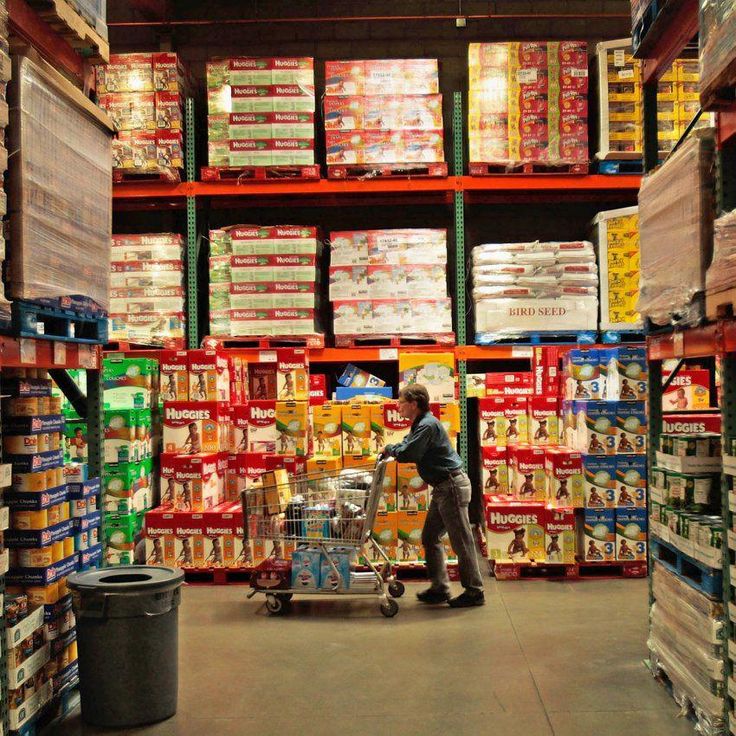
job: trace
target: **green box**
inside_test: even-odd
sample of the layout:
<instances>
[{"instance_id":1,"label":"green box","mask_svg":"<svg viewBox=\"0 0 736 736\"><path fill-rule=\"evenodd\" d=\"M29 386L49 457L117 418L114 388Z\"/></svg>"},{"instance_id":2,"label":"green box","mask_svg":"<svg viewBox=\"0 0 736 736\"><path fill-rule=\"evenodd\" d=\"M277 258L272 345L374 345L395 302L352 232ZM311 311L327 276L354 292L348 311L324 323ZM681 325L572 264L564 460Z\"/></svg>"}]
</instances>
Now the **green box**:
<instances>
[{"instance_id":1,"label":"green box","mask_svg":"<svg viewBox=\"0 0 736 736\"><path fill-rule=\"evenodd\" d=\"M147 358L106 357L103 362L104 404L106 408L151 408L153 401L153 397L158 375L158 361Z\"/></svg>"},{"instance_id":2,"label":"green box","mask_svg":"<svg viewBox=\"0 0 736 736\"><path fill-rule=\"evenodd\" d=\"M135 547L135 539L140 530L139 521L139 515L135 513L127 514L113 514L105 513L105 522L106 560L109 565L128 565L134 563Z\"/></svg>"},{"instance_id":3,"label":"green box","mask_svg":"<svg viewBox=\"0 0 736 736\"><path fill-rule=\"evenodd\" d=\"M102 478L101 497L102 508L107 512L116 513L130 513L142 511L152 506L153 494L153 460L149 458L140 462L115 465L105 465Z\"/></svg>"},{"instance_id":4,"label":"green box","mask_svg":"<svg viewBox=\"0 0 736 736\"><path fill-rule=\"evenodd\" d=\"M65 463L72 462L87 462L88 458L88 430L87 421L80 419L74 419L66 418L64 428L64 457Z\"/></svg>"}]
</instances>

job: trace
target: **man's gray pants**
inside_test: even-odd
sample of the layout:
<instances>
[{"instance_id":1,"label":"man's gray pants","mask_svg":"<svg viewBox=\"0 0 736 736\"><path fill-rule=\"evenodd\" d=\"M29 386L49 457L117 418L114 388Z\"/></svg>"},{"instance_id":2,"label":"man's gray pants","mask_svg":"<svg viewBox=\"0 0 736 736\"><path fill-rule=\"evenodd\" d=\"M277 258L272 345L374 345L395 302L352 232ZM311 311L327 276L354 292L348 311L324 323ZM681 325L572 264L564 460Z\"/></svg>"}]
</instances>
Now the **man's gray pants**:
<instances>
[{"instance_id":1,"label":"man's gray pants","mask_svg":"<svg viewBox=\"0 0 736 736\"><path fill-rule=\"evenodd\" d=\"M466 473L458 473L433 487L430 505L422 533L422 543L425 550L426 564L432 590L449 593L449 579L447 571L444 545L439 539L447 531L452 546L458 557L458 564L461 582L464 588L472 592L481 592L483 587L475 541L469 521L468 510L472 490L470 481Z\"/></svg>"}]
</instances>

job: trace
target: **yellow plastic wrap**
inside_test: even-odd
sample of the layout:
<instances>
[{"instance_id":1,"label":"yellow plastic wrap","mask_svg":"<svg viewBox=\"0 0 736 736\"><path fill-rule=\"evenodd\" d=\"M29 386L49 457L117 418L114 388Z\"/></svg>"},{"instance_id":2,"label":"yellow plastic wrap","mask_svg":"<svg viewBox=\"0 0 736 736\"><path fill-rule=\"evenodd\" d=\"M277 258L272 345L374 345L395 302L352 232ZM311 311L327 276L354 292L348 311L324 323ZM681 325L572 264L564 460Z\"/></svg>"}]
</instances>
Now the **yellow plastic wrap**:
<instances>
[{"instance_id":1,"label":"yellow plastic wrap","mask_svg":"<svg viewBox=\"0 0 736 736\"><path fill-rule=\"evenodd\" d=\"M8 247L7 294L15 299L34 299L76 295L90 297L104 309L108 309L112 210L111 130L105 124L106 118L85 96L44 62L19 55L13 58L10 141L10 242Z\"/></svg>"},{"instance_id":2,"label":"yellow plastic wrap","mask_svg":"<svg viewBox=\"0 0 736 736\"><path fill-rule=\"evenodd\" d=\"M733 81L734 73L720 75L736 62L736 45L734 41L736 34L736 4L731 0L700 0L700 28L699 32L700 54L700 88L703 93L702 102L707 104L712 94L720 86L724 86Z\"/></svg>"},{"instance_id":3,"label":"yellow plastic wrap","mask_svg":"<svg viewBox=\"0 0 736 736\"><path fill-rule=\"evenodd\" d=\"M716 220L714 226L714 242L713 259L706 275L706 289L708 293L717 293L732 288L736 285L736 209Z\"/></svg>"},{"instance_id":4,"label":"yellow plastic wrap","mask_svg":"<svg viewBox=\"0 0 736 736\"><path fill-rule=\"evenodd\" d=\"M639 211L641 266L641 285L638 309L642 316L657 324L694 324L700 318L702 309L697 297L705 290L705 274L711 259L714 210L714 138L710 129L695 132L660 168L643 179L639 195Z\"/></svg>"}]
</instances>

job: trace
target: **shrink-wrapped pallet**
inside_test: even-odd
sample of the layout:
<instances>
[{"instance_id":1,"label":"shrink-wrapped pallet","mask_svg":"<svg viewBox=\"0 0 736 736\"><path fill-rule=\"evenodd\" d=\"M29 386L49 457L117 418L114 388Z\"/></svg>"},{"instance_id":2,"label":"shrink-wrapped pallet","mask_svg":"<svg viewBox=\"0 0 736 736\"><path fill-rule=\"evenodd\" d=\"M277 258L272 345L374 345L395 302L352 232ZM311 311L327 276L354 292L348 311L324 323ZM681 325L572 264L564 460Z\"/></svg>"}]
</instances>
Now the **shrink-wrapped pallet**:
<instances>
[{"instance_id":1,"label":"shrink-wrapped pallet","mask_svg":"<svg viewBox=\"0 0 736 736\"><path fill-rule=\"evenodd\" d=\"M736 4L731 0L700 0L700 22L699 27L701 103L710 104L714 93L721 87L727 87L733 84L736 74L736 45L733 40L736 35Z\"/></svg>"},{"instance_id":2,"label":"shrink-wrapped pallet","mask_svg":"<svg viewBox=\"0 0 736 736\"><path fill-rule=\"evenodd\" d=\"M107 117L76 88L45 62L24 56L15 56L13 60L13 80L11 102L10 148L14 153L10 160L10 231L6 291L14 299L35 299L77 295L88 296L104 309L108 309L112 212L111 145L112 128Z\"/></svg>"},{"instance_id":3,"label":"shrink-wrapped pallet","mask_svg":"<svg viewBox=\"0 0 736 736\"><path fill-rule=\"evenodd\" d=\"M714 210L714 139L711 130L698 131L659 168L643 179L639 195L640 248L641 252L641 286L638 308L642 316L657 324L694 324L702 317L701 295L705 288L705 275L711 259Z\"/></svg>"}]
</instances>

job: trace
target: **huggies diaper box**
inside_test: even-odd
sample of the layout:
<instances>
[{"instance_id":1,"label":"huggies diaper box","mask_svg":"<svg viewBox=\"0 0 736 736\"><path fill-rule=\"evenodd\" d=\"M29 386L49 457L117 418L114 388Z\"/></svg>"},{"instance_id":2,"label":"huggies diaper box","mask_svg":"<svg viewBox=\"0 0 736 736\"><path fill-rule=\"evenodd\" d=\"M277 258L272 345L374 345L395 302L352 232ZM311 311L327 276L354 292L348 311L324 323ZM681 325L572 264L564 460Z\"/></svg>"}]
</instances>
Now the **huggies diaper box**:
<instances>
[{"instance_id":1,"label":"huggies diaper box","mask_svg":"<svg viewBox=\"0 0 736 736\"><path fill-rule=\"evenodd\" d=\"M182 454L195 454L228 451L230 440L229 412L226 403L210 401L194 402L168 402L164 404L163 417L163 439L164 451Z\"/></svg>"},{"instance_id":2,"label":"huggies diaper box","mask_svg":"<svg viewBox=\"0 0 736 736\"><path fill-rule=\"evenodd\" d=\"M545 526L545 562L552 563L574 564L576 559L576 525L574 509L548 509Z\"/></svg>"},{"instance_id":3,"label":"huggies diaper box","mask_svg":"<svg viewBox=\"0 0 736 736\"><path fill-rule=\"evenodd\" d=\"M277 372L276 377L277 399L305 401L309 399L309 359L307 350L303 348L286 349L282 347L276 351L277 355Z\"/></svg>"},{"instance_id":4,"label":"huggies diaper box","mask_svg":"<svg viewBox=\"0 0 736 736\"><path fill-rule=\"evenodd\" d=\"M509 493L509 483L510 477L508 460L506 447L489 446L481 447L481 458L482 486L484 494L504 495Z\"/></svg>"},{"instance_id":5,"label":"huggies diaper box","mask_svg":"<svg viewBox=\"0 0 736 736\"><path fill-rule=\"evenodd\" d=\"M529 422L529 441L535 445L556 445L560 442L559 419L559 403L557 397L541 396L534 396L528 398Z\"/></svg>"},{"instance_id":6,"label":"huggies diaper box","mask_svg":"<svg viewBox=\"0 0 736 736\"><path fill-rule=\"evenodd\" d=\"M188 355L186 351L165 350L160 352L160 392L164 401L187 401L189 397L189 376Z\"/></svg>"},{"instance_id":7,"label":"huggies diaper box","mask_svg":"<svg viewBox=\"0 0 736 736\"><path fill-rule=\"evenodd\" d=\"M248 424L249 418L249 406L240 404L242 405L230 405L230 415L232 435L230 447L230 451L236 454L248 452L249 446Z\"/></svg>"},{"instance_id":8,"label":"huggies diaper box","mask_svg":"<svg viewBox=\"0 0 736 736\"><path fill-rule=\"evenodd\" d=\"M212 453L195 455L179 455L173 459L176 494L174 501L174 507L176 511L193 511L200 512L208 510L224 501L224 479L227 467L227 454Z\"/></svg>"},{"instance_id":9,"label":"huggies diaper box","mask_svg":"<svg viewBox=\"0 0 736 736\"><path fill-rule=\"evenodd\" d=\"M547 478L547 499L550 506L557 508L583 508L585 500L584 489L583 462L581 454L575 451L564 448L546 448L545 455L545 466Z\"/></svg>"},{"instance_id":10,"label":"huggies diaper box","mask_svg":"<svg viewBox=\"0 0 736 736\"><path fill-rule=\"evenodd\" d=\"M489 560L515 562L544 561L546 555L545 548L545 521L546 509L542 503L510 502L506 503L490 503L486 505L486 536Z\"/></svg>"},{"instance_id":11,"label":"huggies diaper box","mask_svg":"<svg viewBox=\"0 0 736 736\"><path fill-rule=\"evenodd\" d=\"M213 350L191 350L187 352L189 379L189 400L194 402L217 401L230 401L230 359L223 353Z\"/></svg>"},{"instance_id":12,"label":"huggies diaper box","mask_svg":"<svg viewBox=\"0 0 736 736\"><path fill-rule=\"evenodd\" d=\"M510 446L508 449L509 463L511 469L512 483L512 495L521 501L546 501L547 480L545 470L545 449L527 444Z\"/></svg>"}]
</instances>

